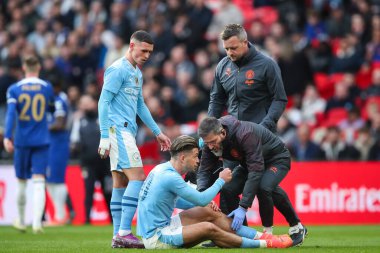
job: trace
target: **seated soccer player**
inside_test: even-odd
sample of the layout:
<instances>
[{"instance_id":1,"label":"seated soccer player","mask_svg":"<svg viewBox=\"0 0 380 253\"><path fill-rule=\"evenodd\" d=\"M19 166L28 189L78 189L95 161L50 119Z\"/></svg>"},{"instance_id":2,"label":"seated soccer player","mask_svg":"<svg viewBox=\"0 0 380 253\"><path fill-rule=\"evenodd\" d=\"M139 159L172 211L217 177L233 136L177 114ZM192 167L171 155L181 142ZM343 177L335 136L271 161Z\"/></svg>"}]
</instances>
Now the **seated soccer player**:
<instances>
[{"instance_id":1,"label":"seated soccer player","mask_svg":"<svg viewBox=\"0 0 380 253\"><path fill-rule=\"evenodd\" d=\"M185 173L196 170L199 165L198 155L199 151L197 143L193 137L183 135L175 139L170 147L171 160L157 166L150 172L141 189L139 196L138 219L137 233L142 237L145 248L150 249L164 249L184 247L189 248L207 240L212 240L217 246L225 248L284 248L292 246L292 240L288 235L274 236L258 232L252 228L243 226L235 232L231 228L231 219L221 212L212 201L225 183L230 181L232 177L231 170L227 168L219 173L219 177L212 186L203 192L199 192L186 184L182 177ZM175 207L186 209L177 215L171 217Z\"/></svg>"}]
</instances>

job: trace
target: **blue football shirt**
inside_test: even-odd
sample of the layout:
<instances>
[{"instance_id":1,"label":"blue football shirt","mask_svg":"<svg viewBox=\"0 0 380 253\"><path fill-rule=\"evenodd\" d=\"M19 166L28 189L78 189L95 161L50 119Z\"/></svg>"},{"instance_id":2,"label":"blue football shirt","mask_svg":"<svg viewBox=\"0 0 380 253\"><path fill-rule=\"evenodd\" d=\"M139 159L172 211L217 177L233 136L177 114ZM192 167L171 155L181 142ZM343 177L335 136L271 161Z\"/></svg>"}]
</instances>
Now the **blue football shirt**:
<instances>
[{"instance_id":1,"label":"blue football shirt","mask_svg":"<svg viewBox=\"0 0 380 253\"><path fill-rule=\"evenodd\" d=\"M16 121L16 125L14 142L15 146L27 147L40 146L49 144L49 134L47 118L47 113L50 108L54 106L54 94L51 84L41 79L34 77L26 78L10 86L7 91L7 104L8 106L6 118L5 137L11 139L14 122Z\"/></svg>"}]
</instances>

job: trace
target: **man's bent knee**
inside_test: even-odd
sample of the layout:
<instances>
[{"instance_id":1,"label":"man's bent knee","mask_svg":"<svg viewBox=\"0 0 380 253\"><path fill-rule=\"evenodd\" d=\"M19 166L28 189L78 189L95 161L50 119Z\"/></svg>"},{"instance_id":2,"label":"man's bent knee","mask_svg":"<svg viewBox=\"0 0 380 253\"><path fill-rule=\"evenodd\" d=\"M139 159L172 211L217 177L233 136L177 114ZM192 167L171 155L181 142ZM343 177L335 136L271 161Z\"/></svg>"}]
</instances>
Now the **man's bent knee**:
<instances>
[{"instance_id":1,"label":"man's bent knee","mask_svg":"<svg viewBox=\"0 0 380 253\"><path fill-rule=\"evenodd\" d=\"M220 232L220 230L217 226L210 222L201 222L200 225L205 234L211 239L216 235L219 230Z\"/></svg>"},{"instance_id":2,"label":"man's bent knee","mask_svg":"<svg viewBox=\"0 0 380 253\"><path fill-rule=\"evenodd\" d=\"M124 174L126 175L130 182L131 181L144 181L146 178L146 176L142 167L134 167L127 169L123 169Z\"/></svg>"}]
</instances>

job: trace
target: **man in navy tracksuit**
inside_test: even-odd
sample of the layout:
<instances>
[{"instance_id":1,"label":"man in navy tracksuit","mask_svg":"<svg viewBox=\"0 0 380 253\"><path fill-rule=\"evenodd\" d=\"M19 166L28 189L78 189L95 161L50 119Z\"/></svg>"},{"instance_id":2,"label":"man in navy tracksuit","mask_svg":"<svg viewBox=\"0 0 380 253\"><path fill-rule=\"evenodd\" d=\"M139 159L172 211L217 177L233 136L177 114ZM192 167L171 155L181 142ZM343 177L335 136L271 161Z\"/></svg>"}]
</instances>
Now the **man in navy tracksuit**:
<instances>
[{"instance_id":1,"label":"man in navy tracksuit","mask_svg":"<svg viewBox=\"0 0 380 253\"><path fill-rule=\"evenodd\" d=\"M276 133L277 122L286 107L287 99L282 80L280 70L276 62L267 56L256 50L254 46L248 41L246 32L242 26L237 24L231 24L226 26L221 36L227 56L222 59L217 66L214 80L210 96L210 102L208 111L208 115L219 118L222 114L226 106L229 114L235 116L237 119L257 123ZM281 187L277 186L272 190L273 202L275 206L286 218L290 226L289 233L296 245L302 243L306 232L295 212L289 200L287 195ZM261 219L264 227L264 232L272 233L273 219L273 213L267 212L266 207L264 194L259 190L257 194ZM232 196L227 192L222 191L221 198L221 208L224 213L229 213L238 207L239 200L238 196ZM209 186L203 182L209 180L200 170L197 178L198 190L203 190ZM223 159L224 167L236 168L239 163ZM271 177L265 177L261 183L263 186L272 184L275 179Z\"/></svg>"}]
</instances>

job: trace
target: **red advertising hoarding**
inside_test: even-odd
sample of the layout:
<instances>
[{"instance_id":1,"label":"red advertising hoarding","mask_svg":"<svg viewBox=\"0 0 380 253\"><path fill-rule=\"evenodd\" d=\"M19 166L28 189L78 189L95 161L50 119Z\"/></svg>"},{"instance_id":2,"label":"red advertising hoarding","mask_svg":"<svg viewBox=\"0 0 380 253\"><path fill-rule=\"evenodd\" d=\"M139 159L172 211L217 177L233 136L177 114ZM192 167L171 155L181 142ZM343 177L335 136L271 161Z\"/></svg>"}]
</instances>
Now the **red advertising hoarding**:
<instances>
[{"instance_id":1,"label":"red advertising hoarding","mask_svg":"<svg viewBox=\"0 0 380 253\"><path fill-rule=\"evenodd\" d=\"M380 162L322 162L298 163L294 162L290 172L281 184L287 193L303 223L308 224L380 224ZM0 181L0 224L10 224L15 213L16 204L14 199L15 183L13 168L9 166L1 166ZM73 224L82 224L85 220L84 197L84 184L79 166L70 166L67 171L66 182L76 215ZM99 188L97 188L94 197L94 204L91 217L94 224L108 224L110 220L103 197ZM257 199L247 214L250 225L260 225ZM276 210L274 219L275 225L286 224L285 220ZM48 201L48 213L51 217L54 212L51 205ZM147 174L154 167L148 165L144 168Z\"/></svg>"}]
</instances>

